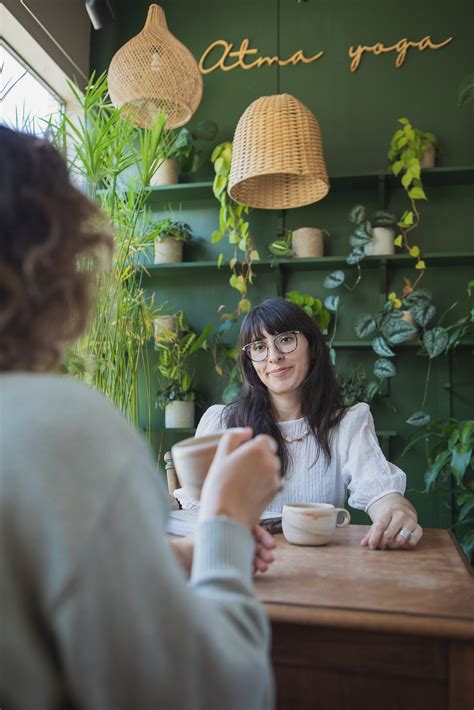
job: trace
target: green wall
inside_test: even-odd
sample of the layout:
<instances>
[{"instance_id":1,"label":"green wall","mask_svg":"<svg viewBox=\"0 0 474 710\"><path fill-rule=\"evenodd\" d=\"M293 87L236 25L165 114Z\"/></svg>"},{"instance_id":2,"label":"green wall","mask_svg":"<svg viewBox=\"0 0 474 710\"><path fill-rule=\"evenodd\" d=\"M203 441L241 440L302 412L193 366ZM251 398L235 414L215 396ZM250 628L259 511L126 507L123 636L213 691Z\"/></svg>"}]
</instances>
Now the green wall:
<instances>
[{"instance_id":1,"label":"green wall","mask_svg":"<svg viewBox=\"0 0 474 710\"><path fill-rule=\"evenodd\" d=\"M190 125L207 118L219 125L218 142L232 138L237 120L248 105L259 96L283 92L292 93L312 110L320 122L328 171L330 177L386 170L387 149L399 117L407 116L416 127L436 133L440 144L438 165L448 167L474 165L473 117L474 101L460 110L456 104L458 83L473 70L472 29L474 25L474 4L466 0L401 2L322 0L298 3L294 0L261 0L257 2L209 0L198 4L183 0L163 3L169 28L199 58L206 47L218 38L237 44L246 36L261 54L287 57L300 48L308 56L324 49L324 58L312 64L213 73L204 77L204 98ZM398 433L390 442L390 457L407 471L409 495L419 510L424 526L450 525L450 495L427 498L419 492L423 487L424 455L421 449L401 459L401 453L413 429L404 423L408 415L420 407L426 362L407 346L396 359L398 375L388 386L389 397L378 398L372 407L378 430L393 430ZM346 216L353 205L361 203L374 210L378 205L376 188L355 186L331 190L327 198L315 205L285 212L255 211L251 215L252 233L263 257L281 227L320 226L332 233L326 244L326 255L347 255L350 226ZM470 184L429 185L416 240L425 252L473 252L473 192L472 175ZM167 300L170 311L183 307L195 331L217 320L217 307L223 303L232 308L237 299L227 285L227 271L206 270L172 269L155 272L149 284L159 302ZM434 361L428 409L435 416L473 417L472 347ZM107 67L114 52L144 25L148 3L115 0L117 23L92 35L91 67L100 71ZM217 225L217 201L203 200L171 205L192 226L195 238L185 252L186 261L213 260L222 249L222 245L210 245L210 234ZM432 290L439 312L461 294L474 271L472 262L430 261L423 285ZM394 53L379 56L365 55L357 72L350 73L349 45L383 43L389 46L404 37L416 41L428 34L435 43L453 35L453 43L436 51L409 50L404 66L396 70ZM337 340L355 340L352 325L354 315L362 310L377 310L380 298L380 270L364 266L364 281L351 297L345 297ZM283 287L322 297L328 294L321 285L331 266L324 270L291 270L285 275ZM213 372L203 352L195 364L203 405L219 400L223 383ZM258 269L256 284L250 295L253 303L277 293L280 285L275 270ZM370 373L373 354L369 349L338 350L337 368L347 370L361 362ZM404 192L396 186L388 191L388 207L397 214L406 207ZM387 289L399 289L404 274L412 276L412 272L390 265L387 271ZM153 427L158 429L164 424L161 412L153 410ZM211 176L210 164L195 179L203 180ZM171 206L154 203L157 212Z\"/></svg>"}]
</instances>

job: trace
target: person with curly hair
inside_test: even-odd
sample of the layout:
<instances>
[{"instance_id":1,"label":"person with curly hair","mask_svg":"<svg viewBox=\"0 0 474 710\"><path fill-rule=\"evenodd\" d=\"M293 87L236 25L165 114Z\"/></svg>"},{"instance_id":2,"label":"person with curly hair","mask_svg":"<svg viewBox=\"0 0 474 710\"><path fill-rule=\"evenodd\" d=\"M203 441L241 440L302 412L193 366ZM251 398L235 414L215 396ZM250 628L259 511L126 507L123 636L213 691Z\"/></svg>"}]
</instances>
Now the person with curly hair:
<instances>
[{"instance_id":1,"label":"person with curly hair","mask_svg":"<svg viewBox=\"0 0 474 710\"><path fill-rule=\"evenodd\" d=\"M60 708L99 710L227 708L256 710L273 707L273 684L268 656L269 626L252 588L253 529L261 512L280 488L278 449L271 436L253 436L250 428L233 429L223 437L203 488L190 582L164 536L169 500L144 441L100 394L56 371L67 345L84 330L92 303L96 269L102 253L111 253L113 242L102 226L99 211L71 184L65 162L48 142L0 126L0 588L2 627L0 638L0 707L6 710L46 710Z\"/></svg>"}]
</instances>

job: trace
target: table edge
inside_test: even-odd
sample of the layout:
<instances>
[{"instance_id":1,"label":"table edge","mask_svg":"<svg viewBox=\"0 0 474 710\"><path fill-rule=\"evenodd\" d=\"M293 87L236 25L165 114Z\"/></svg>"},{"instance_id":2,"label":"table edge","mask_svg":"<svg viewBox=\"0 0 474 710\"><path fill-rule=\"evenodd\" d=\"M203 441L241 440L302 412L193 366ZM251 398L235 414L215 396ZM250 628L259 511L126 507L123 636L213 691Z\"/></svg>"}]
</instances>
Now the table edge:
<instances>
[{"instance_id":1,"label":"table edge","mask_svg":"<svg viewBox=\"0 0 474 710\"><path fill-rule=\"evenodd\" d=\"M397 633L421 636L433 636L454 639L474 640L474 620L457 618L445 618L434 615L415 614L380 611L369 611L354 609L312 607L281 602L267 602L261 601L272 623L304 624L305 625L380 632Z\"/></svg>"}]
</instances>

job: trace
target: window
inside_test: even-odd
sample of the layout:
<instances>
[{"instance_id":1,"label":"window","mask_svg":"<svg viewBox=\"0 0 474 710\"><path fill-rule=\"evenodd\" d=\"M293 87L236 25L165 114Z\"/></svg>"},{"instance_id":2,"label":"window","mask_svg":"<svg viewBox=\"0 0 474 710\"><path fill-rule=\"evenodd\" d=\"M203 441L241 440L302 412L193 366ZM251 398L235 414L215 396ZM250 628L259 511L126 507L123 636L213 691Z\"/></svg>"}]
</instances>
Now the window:
<instances>
[{"instance_id":1,"label":"window","mask_svg":"<svg viewBox=\"0 0 474 710\"><path fill-rule=\"evenodd\" d=\"M45 135L48 119L57 115L62 104L61 100L8 45L0 41L0 97L1 101L0 116L0 121L10 126L40 135Z\"/></svg>"}]
</instances>

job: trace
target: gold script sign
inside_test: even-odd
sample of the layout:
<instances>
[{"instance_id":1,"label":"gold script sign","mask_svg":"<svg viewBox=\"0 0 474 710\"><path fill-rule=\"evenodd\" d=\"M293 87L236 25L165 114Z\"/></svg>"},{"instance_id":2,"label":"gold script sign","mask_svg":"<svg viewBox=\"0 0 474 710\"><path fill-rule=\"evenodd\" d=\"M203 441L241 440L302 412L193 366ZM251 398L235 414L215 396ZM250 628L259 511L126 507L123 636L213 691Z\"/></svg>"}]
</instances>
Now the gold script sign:
<instances>
[{"instance_id":1,"label":"gold script sign","mask_svg":"<svg viewBox=\"0 0 474 710\"><path fill-rule=\"evenodd\" d=\"M450 37L438 44L433 43L430 36L426 36L418 42L411 41L406 38L399 40L396 44L386 47L381 43L377 43L371 46L363 45L359 45L355 48L351 46L348 51L349 57L353 59L351 66L351 72L355 72L359 67L362 57L365 52L377 55L390 52L396 52L398 56L394 65L398 68L402 66L406 58L407 53L410 48L418 49L419 51L423 51L427 49L439 49L450 43L454 37Z\"/></svg>"},{"instance_id":2,"label":"gold script sign","mask_svg":"<svg viewBox=\"0 0 474 710\"><path fill-rule=\"evenodd\" d=\"M295 65L300 63L309 64L322 58L325 52L319 51L316 55L305 57L303 50L297 50L288 59L282 59L277 56L264 56L253 58L259 52L258 48L249 48L250 40L246 38L242 40L239 50L234 50L232 43L219 39L208 46L202 55L198 65L202 74L209 74L219 69L223 71L230 71L237 68L247 70L276 64L280 66ZM438 44L434 43L428 35L418 41L412 41L405 38L390 46L379 43L372 45L363 45L351 46L347 52L352 61L350 67L351 72L355 72L359 67L364 53L378 55L394 52L398 55L395 64L397 69L402 66L406 58L408 50L412 48L421 51L428 49L434 50L442 48L452 41L454 37L450 37ZM216 54L214 60L210 59L210 54ZM248 61L251 57L254 61Z\"/></svg>"},{"instance_id":3,"label":"gold script sign","mask_svg":"<svg viewBox=\"0 0 474 710\"><path fill-rule=\"evenodd\" d=\"M204 52L199 62L199 69L204 74L208 74L218 69L225 71L230 71L239 67L246 70L254 68L259 68L265 65L270 66L274 64L281 66L285 66L291 64L295 65L299 63L309 64L319 59L323 56L324 52L320 51L316 55L309 57L305 57L303 50L298 50L287 59L281 59L277 56L268 57L264 56L258 58L248 63L244 63L246 58L259 52L258 48L252 49L249 48L250 41L247 38L242 40L239 50L233 50L233 44L223 40L217 40L210 45ZM221 49L219 58L214 63L209 66L205 66L206 61L211 53L218 48ZM236 60L230 64L225 64L229 58Z\"/></svg>"}]
</instances>

